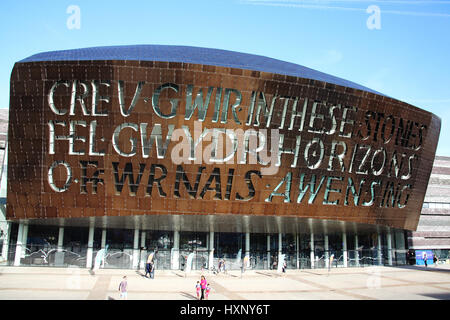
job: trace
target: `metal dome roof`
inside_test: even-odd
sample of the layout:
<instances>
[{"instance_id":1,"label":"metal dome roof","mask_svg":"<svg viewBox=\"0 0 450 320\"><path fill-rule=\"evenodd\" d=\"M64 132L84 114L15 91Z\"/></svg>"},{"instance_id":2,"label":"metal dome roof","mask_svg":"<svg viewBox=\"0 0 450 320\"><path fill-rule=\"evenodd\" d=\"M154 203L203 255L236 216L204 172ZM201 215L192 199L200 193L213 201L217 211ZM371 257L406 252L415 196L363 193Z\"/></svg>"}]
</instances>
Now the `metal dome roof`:
<instances>
[{"instance_id":1,"label":"metal dome roof","mask_svg":"<svg viewBox=\"0 0 450 320\"><path fill-rule=\"evenodd\" d=\"M100 60L131 60L179 62L236 68L267 72L311 79L379 94L380 93L368 88L350 81L340 78L299 65L263 56L243 53L233 51L189 46L161 45L131 45L127 46L106 46L44 52L33 55L18 62L57 61Z\"/></svg>"}]
</instances>

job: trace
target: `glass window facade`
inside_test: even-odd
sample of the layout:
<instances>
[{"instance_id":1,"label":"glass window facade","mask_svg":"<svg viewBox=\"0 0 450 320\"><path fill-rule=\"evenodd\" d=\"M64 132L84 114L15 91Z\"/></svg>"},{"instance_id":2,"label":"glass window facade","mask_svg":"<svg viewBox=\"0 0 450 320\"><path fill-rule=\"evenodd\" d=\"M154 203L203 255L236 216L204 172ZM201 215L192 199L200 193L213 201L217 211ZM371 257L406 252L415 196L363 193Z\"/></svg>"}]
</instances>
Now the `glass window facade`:
<instances>
[{"instance_id":1,"label":"glass window facade","mask_svg":"<svg viewBox=\"0 0 450 320\"><path fill-rule=\"evenodd\" d=\"M218 266L219 259L225 260L226 270L240 270L247 251L250 257L248 269L255 270L270 269L277 270L280 253L284 255L288 269L326 268L383 265L399 265L406 264L405 236L402 230L392 230L390 238L391 242L391 251L388 245L388 237L386 233L376 233L346 234L346 251L342 233L314 234L314 250L311 252L311 234L307 233L296 234L258 233L250 233L248 243L245 233L217 232L178 232L176 237L174 231L152 230L138 230L136 235L133 229L108 229L94 228L92 247L88 242L90 229L86 227L64 227L31 225L23 229L22 236L27 238L26 245L22 246L20 265L97 267L108 268L143 268L150 254L157 269L163 270L168 269L187 270L187 263L191 262L190 270L203 270ZM14 264L18 231L17 223L11 226L12 232L9 245L8 264ZM449 250L437 250L436 254L442 262L449 259Z\"/></svg>"}]
</instances>

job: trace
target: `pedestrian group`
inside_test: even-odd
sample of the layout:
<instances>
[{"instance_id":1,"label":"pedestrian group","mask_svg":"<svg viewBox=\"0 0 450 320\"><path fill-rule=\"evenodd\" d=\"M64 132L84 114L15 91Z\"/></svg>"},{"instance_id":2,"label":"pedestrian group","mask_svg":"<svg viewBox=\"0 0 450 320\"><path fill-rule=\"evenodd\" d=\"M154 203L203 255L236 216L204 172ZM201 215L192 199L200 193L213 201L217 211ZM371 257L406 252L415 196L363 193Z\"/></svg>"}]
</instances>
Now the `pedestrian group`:
<instances>
[{"instance_id":1,"label":"pedestrian group","mask_svg":"<svg viewBox=\"0 0 450 320\"><path fill-rule=\"evenodd\" d=\"M200 281L197 281L196 287L195 285L196 291L197 299L202 300L208 300L209 294L211 290L210 285L207 281L204 275L202 275Z\"/></svg>"}]
</instances>

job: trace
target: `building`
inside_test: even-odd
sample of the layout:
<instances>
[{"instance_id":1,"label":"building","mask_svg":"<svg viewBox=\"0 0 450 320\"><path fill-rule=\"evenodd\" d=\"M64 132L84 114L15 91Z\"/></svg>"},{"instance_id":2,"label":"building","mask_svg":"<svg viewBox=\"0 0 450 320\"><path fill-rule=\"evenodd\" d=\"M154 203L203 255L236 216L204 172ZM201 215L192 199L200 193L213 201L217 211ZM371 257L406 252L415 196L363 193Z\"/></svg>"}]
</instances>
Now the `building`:
<instances>
[{"instance_id":1,"label":"building","mask_svg":"<svg viewBox=\"0 0 450 320\"><path fill-rule=\"evenodd\" d=\"M0 109L0 159L2 166L0 169L0 246L1 250L5 249L5 253L7 250L7 242L3 241L7 237L9 228L6 219L6 186L7 174L6 176L7 167L4 161L8 159L5 157L5 153L7 142L8 117L9 109ZM0 261L4 261L7 257L2 255L0 258ZM5 243L5 247L3 249L3 243Z\"/></svg>"},{"instance_id":2,"label":"building","mask_svg":"<svg viewBox=\"0 0 450 320\"><path fill-rule=\"evenodd\" d=\"M434 161L433 168L430 178L417 230L408 233L408 246L411 250L418 251L428 250L436 254L441 262L450 262L450 157L437 156Z\"/></svg>"},{"instance_id":3,"label":"building","mask_svg":"<svg viewBox=\"0 0 450 320\"><path fill-rule=\"evenodd\" d=\"M333 266L394 265L406 263L407 243L406 230L416 230L431 171L440 130L440 119L433 114L354 83L301 66L265 57L221 50L191 47L146 45L138 46L100 47L41 53L17 62L12 72L8 138L7 194L6 215L8 230L3 247L3 255L9 264L122 268L141 268L151 253L159 269L185 269L217 266L218 259L226 259L228 269L246 267L259 269L278 268L284 260L290 268L316 268Z\"/></svg>"}]
</instances>

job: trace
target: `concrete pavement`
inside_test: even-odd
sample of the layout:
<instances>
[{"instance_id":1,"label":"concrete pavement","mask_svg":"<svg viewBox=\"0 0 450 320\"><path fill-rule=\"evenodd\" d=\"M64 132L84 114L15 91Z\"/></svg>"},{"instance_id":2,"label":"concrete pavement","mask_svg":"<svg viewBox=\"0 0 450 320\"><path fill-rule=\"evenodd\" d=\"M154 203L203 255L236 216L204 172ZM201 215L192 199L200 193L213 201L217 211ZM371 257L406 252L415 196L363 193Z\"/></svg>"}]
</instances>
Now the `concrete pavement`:
<instances>
[{"instance_id":1,"label":"concrete pavement","mask_svg":"<svg viewBox=\"0 0 450 320\"><path fill-rule=\"evenodd\" d=\"M0 266L0 300L108 300L119 299L118 286L123 276L128 275L128 300L196 300L195 285L201 274L205 275L212 288L210 300L375 300L450 300L450 265L439 265L426 268L417 266L396 267L334 268L329 271L324 269L287 270L287 274L280 274L275 271L263 270L246 271L242 276L239 270L217 275L207 272L194 271L189 274L180 271L156 270L154 280L143 277L142 271L130 270L102 269L94 272L86 269L72 268L16 267Z\"/></svg>"}]
</instances>

